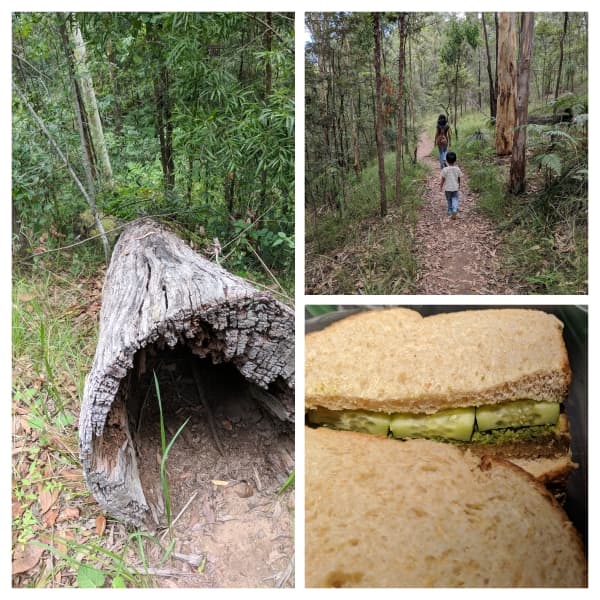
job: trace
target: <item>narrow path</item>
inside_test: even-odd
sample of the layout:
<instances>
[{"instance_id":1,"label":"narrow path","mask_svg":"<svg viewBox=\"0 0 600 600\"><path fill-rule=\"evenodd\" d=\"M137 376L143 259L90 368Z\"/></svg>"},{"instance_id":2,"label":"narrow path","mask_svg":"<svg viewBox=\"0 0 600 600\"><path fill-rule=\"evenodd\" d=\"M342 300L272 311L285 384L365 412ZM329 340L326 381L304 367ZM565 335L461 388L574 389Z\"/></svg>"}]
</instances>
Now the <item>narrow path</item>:
<instances>
[{"instance_id":1,"label":"narrow path","mask_svg":"<svg viewBox=\"0 0 600 600\"><path fill-rule=\"evenodd\" d=\"M514 293L507 278L501 274L497 254L500 244L499 238L492 224L476 208L478 197L470 192L467 174L463 171L464 176L461 181L460 210L455 221L447 215L447 205L444 193L439 190L440 176L439 162L431 156L433 140L431 135L423 134L420 139L417 155L420 160L432 169L426 183L426 192L416 228L415 250L419 268L416 283L416 294L509 294ZM461 166L459 156L457 164Z\"/></svg>"}]
</instances>

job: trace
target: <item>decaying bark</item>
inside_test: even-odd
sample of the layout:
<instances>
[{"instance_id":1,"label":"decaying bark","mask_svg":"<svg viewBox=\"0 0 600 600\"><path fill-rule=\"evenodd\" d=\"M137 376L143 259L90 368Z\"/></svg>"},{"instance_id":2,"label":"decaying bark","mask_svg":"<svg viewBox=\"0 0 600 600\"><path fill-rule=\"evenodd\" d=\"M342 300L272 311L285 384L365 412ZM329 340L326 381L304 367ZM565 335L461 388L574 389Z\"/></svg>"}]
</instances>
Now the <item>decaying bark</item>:
<instances>
[{"instance_id":1,"label":"decaying bark","mask_svg":"<svg viewBox=\"0 0 600 600\"><path fill-rule=\"evenodd\" d=\"M140 525L144 522L148 507L140 481L132 435L135 418L128 414L127 400L148 367L146 363L149 349L167 350L178 345L186 346L196 357L209 359L214 363L231 363L252 386L255 398L273 415L283 420L294 422L294 312L267 293L258 291L247 282L201 257L165 227L147 219L132 224L124 232L115 247L104 285L98 344L92 368L87 378L80 417L80 451L86 482L100 504L111 514L129 523Z\"/></svg>"}]
</instances>

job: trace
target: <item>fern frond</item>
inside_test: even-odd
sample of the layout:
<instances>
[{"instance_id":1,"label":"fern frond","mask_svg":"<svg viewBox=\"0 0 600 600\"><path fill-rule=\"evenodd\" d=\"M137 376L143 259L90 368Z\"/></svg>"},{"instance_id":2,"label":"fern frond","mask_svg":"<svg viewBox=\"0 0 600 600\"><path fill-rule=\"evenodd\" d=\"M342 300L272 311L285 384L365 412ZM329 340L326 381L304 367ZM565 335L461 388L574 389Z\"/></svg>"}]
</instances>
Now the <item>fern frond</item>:
<instances>
[{"instance_id":1,"label":"fern frond","mask_svg":"<svg viewBox=\"0 0 600 600\"><path fill-rule=\"evenodd\" d=\"M551 153L539 155L535 158L535 162L538 166L546 169L558 178L562 174L562 160L557 154Z\"/></svg>"}]
</instances>

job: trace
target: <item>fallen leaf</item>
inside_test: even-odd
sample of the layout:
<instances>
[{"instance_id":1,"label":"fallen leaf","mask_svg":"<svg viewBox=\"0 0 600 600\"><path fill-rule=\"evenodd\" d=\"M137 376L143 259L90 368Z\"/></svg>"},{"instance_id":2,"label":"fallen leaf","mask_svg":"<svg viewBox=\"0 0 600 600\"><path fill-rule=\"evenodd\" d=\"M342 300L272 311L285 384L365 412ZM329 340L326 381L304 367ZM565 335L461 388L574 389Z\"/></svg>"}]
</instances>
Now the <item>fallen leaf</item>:
<instances>
[{"instance_id":1,"label":"fallen leaf","mask_svg":"<svg viewBox=\"0 0 600 600\"><path fill-rule=\"evenodd\" d=\"M51 508L58 498L60 491L57 489L50 491L44 488L39 490L38 498L40 506L41 514L44 514Z\"/></svg>"},{"instance_id":2,"label":"fallen leaf","mask_svg":"<svg viewBox=\"0 0 600 600\"><path fill-rule=\"evenodd\" d=\"M26 544L23 548L15 550L13 557L12 568L12 574L15 575L28 571L37 565L44 551L43 547L33 544Z\"/></svg>"},{"instance_id":3,"label":"fallen leaf","mask_svg":"<svg viewBox=\"0 0 600 600\"><path fill-rule=\"evenodd\" d=\"M105 530L106 526L106 517L103 515L99 515L101 516L96 517L95 523L96 529L96 533L98 536L102 536Z\"/></svg>"},{"instance_id":4,"label":"fallen leaf","mask_svg":"<svg viewBox=\"0 0 600 600\"><path fill-rule=\"evenodd\" d=\"M61 522L69 520L73 520L79 518L80 514L80 510L75 507L69 507L60 512L58 517L58 521Z\"/></svg>"},{"instance_id":5,"label":"fallen leaf","mask_svg":"<svg viewBox=\"0 0 600 600\"><path fill-rule=\"evenodd\" d=\"M23 506L20 502L16 501L12 503L12 518L14 519L19 517L23 514L24 510Z\"/></svg>"},{"instance_id":6,"label":"fallen leaf","mask_svg":"<svg viewBox=\"0 0 600 600\"><path fill-rule=\"evenodd\" d=\"M46 526L47 527L51 528L55 525L59 512L58 510L54 509L52 509L47 512L43 517L43 521Z\"/></svg>"}]
</instances>

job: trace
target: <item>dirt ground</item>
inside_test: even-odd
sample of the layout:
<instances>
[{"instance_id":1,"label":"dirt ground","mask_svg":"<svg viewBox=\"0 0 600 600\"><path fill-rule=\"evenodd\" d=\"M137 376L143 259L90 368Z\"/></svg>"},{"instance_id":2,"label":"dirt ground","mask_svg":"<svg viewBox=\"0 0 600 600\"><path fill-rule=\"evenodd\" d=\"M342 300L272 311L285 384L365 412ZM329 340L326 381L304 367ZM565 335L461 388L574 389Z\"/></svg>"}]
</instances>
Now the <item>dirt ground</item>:
<instances>
[{"instance_id":1,"label":"dirt ground","mask_svg":"<svg viewBox=\"0 0 600 600\"><path fill-rule=\"evenodd\" d=\"M294 424L283 423L264 412L252 397L252 386L230 365L215 365L187 354L167 353L163 358L158 377L168 443L189 417L168 456L167 467L171 507L172 534L175 541L173 558L160 565L161 553L155 544L148 542L146 548L163 587L294 587L294 502L293 489L277 494L294 467ZM161 447L158 404L153 381L139 390L145 400L139 414L134 437L138 453L138 465L145 496L151 507L150 525L167 546L170 536L165 527L167 521L160 476ZM197 370L208 405L201 403L192 368Z\"/></svg>"},{"instance_id":2,"label":"dirt ground","mask_svg":"<svg viewBox=\"0 0 600 600\"><path fill-rule=\"evenodd\" d=\"M460 207L456 220L447 216L447 205L444 193L439 190L440 170L438 161L431 156L433 141L431 134L422 134L418 149L418 159L432 168L426 183L427 191L421 208L415 235L415 246L419 268L416 283L418 294L508 294L515 293L507 279L500 275L498 256L500 241L492 225L476 208L478 198L469 189L468 175L464 172L461 180Z\"/></svg>"}]
</instances>

